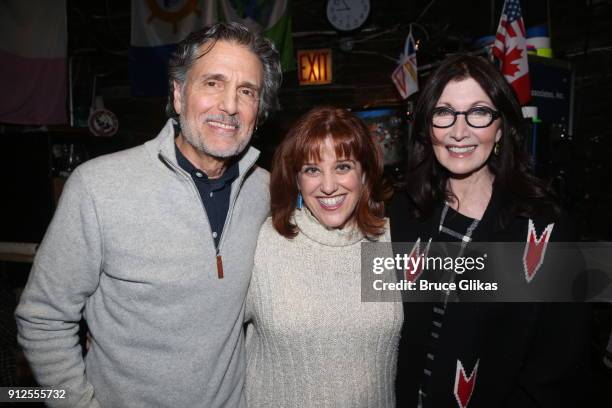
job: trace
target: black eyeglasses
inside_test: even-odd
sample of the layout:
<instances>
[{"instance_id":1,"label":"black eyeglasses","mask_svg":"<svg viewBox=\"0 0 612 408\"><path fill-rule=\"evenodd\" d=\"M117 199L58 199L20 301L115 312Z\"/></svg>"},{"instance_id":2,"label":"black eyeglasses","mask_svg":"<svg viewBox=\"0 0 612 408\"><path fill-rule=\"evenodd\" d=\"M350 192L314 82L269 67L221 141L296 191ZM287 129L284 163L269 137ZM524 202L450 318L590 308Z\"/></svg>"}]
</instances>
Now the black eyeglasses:
<instances>
[{"instance_id":1,"label":"black eyeglasses","mask_svg":"<svg viewBox=\"0 0 612 408\"><path fill-rule=\"evenodd\" d=\"M473 107L466 111L454 111L453 109L446 107L438 107L433 110L431 121L432 126L438 128L448 128L454 125L458 115L464 115L468 125L474 128L485 128L489 126L500 116L499 112L487 107Z\"/></svg>"}]
</instances>

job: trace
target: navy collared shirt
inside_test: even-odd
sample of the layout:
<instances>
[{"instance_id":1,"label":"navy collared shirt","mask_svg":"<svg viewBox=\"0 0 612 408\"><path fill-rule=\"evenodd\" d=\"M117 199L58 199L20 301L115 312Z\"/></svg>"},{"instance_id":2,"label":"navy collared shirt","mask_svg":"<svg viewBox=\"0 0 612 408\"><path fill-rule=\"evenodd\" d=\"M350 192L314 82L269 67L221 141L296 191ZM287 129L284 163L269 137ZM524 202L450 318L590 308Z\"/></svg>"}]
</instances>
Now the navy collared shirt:
<instances>
[{"instance_id":1,"label":"navy collared shirt","mask_svg":"<svg viewBox=\"0 0 612 408\"><path fill-rule=\"evenodd\" d=\"M220 178L214 179L209 179L205 172L197 168L186 158L175 143L175 148L177 161L180 167L190 174L198 190L207 215L208 217L216 247L218 247L229 207L232 182L239 176L238 160L233 160Z\"/></svg>"}]
</instances>

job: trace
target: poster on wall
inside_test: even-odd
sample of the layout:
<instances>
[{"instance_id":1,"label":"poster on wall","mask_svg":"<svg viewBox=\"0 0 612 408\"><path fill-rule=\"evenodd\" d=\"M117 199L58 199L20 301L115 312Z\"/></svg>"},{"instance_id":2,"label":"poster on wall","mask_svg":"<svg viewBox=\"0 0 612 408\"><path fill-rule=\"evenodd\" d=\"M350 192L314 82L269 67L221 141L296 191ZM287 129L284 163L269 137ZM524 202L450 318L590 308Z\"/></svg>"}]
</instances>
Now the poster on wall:
<instances>
[{"instance_id":1,"label":"poster on wall","mask_svg":"<svg viewBox=\"0 0 612 408\"><path fill-rule=\"evenodd\" d=\"M377 108L362 110L357 110L353 112L366 122L375 141L380 147L383 154L385 166L392 166L401 162L403 158L403 141L405 138L407 124L401 108L395 107L389 108Z\"/></svg>"}]
</instances>

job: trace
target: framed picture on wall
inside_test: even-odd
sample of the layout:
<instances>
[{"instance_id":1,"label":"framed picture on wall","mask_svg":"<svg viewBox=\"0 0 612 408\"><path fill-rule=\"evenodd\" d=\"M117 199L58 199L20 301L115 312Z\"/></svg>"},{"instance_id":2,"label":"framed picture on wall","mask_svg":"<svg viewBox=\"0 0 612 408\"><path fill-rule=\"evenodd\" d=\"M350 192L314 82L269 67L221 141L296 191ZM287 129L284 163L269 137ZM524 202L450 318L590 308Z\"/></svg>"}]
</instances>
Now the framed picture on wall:
<instances>
[{"instance_id":1,"label":"framed picture on wall","mask_svg":"<svg viewBox=\"0 0 612 408\"><path fill-rule=\"evenodd\" d=\"M365 121L369 128L375 141L380 147L383 153L384 161L385 166L394 166L401 162L404 158L404 143L407 133L407 123L405 111L402 107L379 107L370 109L352 110L355 114Z\"/></svg>"}]
</instances>

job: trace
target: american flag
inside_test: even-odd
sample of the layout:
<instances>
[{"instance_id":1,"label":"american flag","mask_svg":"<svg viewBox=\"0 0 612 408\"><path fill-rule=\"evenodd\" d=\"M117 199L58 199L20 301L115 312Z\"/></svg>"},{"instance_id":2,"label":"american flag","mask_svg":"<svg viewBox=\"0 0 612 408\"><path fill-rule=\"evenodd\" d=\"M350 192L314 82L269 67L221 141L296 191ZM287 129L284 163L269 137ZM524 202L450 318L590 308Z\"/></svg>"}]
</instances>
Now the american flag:
<instances>
[{"instance_id":1,"label":"american flag","mask_svg":"<svg viewBox=\"0 0 612 408\"><path fill-rule=\"evenodd\" d=\"M529 102L531 89L529 75L526 41L526 32L522 17L520 4L519 0L506 0L503 9L496 36L493 52L494 56L500 60L501 64L501 71L504 75L515 91L521 104Z\"/></svg>"}]
</instances>

